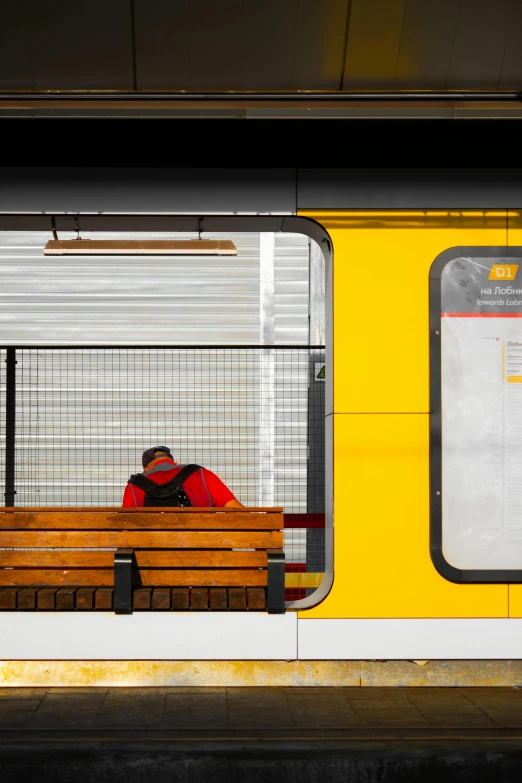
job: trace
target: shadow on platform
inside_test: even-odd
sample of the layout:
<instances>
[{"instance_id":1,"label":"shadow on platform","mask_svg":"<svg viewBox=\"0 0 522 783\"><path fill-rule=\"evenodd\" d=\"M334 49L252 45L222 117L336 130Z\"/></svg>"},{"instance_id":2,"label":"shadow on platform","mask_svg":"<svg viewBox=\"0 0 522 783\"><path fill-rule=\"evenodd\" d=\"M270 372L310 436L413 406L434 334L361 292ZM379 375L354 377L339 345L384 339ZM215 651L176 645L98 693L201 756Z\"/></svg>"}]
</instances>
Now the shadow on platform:
<instances>
[{"instance_id":1,"label":"shadow on platform","mask_svg":"<svg viewBox=\"0 0 522 783\"><path fill-rule=\"evenodd\" d=\"M522 691L514 688L345 688L0 688L0 777L10 783L72 781L144 783L211 780L215 783L286 781L300 782L375 781L418 781L424 783L462 781L518 781L522 773Z\"/></svg>"}]
</instances>

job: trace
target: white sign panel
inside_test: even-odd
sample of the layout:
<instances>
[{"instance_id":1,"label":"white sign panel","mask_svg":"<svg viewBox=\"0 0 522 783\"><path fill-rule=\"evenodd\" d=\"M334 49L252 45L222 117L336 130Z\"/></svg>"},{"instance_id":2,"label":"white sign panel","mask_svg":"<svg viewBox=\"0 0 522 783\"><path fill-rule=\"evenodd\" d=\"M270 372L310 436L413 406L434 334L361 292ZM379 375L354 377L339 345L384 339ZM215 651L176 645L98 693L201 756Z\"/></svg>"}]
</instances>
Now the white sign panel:
<instances>
[{"instance_id":1,"label":"white sign panel","mask_svg":"<svg viewBox=\"0 0 522 783\"><path fill-rule=\"evenodd\" d=\"M521 258L454 258L444 268L441 277L442 513L442 543L444 557L449 564L463 570L477 569L486 570L522 569L522 269L518 269Z\"/></svg>"}]
</instances>

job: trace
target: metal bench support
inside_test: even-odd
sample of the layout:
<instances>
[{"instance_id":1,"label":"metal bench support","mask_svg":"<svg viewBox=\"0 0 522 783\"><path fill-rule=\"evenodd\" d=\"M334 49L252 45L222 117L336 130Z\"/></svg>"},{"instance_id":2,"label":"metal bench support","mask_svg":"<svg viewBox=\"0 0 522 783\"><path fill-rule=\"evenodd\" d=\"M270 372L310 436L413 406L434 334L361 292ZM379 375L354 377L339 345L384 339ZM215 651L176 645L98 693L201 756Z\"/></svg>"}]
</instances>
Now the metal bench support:
<instances>
[{"instance_id":1,"label":"metal bench support","mask_svg":"<svg viewBox=\"0 0 522 783\"><path fill-rule=\"evenodd\" d=\"M285 555L283 550L267 550L268 560L268 577L267 600L267 609L268 613L285 613Z\"/></svg>"},{"instance_id":2,"label":"metal bench support","mask_svg":"<svg viewBox=\"0 0 522 783\"><path fill-rule=\"evenodd\" d=\"M118 549L114 554L114 610L115 614L132 614L132 574L134 558L134 550L130 549Z\"/></svg>"}]
</instances>

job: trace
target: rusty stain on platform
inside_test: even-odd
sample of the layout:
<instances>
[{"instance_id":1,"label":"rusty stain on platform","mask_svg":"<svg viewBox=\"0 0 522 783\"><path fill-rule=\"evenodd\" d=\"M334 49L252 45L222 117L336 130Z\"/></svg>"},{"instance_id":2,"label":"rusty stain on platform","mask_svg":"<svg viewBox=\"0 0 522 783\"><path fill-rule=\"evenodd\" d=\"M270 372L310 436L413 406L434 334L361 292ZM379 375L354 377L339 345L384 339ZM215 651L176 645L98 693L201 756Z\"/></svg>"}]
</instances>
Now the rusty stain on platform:
<instances>
[{"instance_id":1,"label":"rusty stain on platform","mask_svg":"<svg viewBox=\"0 0 522 783\"><path fill-rule=\"evenodd\" d=\"M522 660L500 661L431 661L421 667L412 661L6 661L0 662L0 686L9 687L162 687L251 687L255 686L274 687L376 687L461 687L522 686Z\"/></svg>"}]
</instances>

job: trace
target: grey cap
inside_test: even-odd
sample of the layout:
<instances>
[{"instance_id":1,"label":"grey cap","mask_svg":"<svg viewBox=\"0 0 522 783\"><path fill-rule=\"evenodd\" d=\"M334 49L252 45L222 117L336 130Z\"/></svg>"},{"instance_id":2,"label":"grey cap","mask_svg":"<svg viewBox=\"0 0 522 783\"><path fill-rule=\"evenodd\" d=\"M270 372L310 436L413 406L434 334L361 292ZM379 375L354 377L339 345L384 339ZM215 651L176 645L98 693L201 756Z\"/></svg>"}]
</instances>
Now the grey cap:
<instances>
[{"instance_id":1,"label":"grey cap","mask_svg":"<svg viewBox=\"0 0 522 783\"><path fill-rule=\"evenodd\" d=\"M171 452L169 448L165 446L156 446L158 447L153 447L143 452L142 459L142 464L144 468L152 461L154 460L157 451L165 452L168 457L172 459L173 458Z\"/></svg>"}]
</instances>

